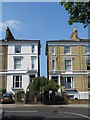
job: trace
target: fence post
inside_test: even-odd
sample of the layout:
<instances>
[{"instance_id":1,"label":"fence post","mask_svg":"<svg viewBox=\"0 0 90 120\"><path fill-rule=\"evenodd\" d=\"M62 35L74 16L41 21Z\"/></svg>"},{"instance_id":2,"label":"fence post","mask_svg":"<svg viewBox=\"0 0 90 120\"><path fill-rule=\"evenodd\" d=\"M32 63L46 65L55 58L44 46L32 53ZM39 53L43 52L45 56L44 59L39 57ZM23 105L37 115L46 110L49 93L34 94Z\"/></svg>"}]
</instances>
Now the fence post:
<instances>
[{"instance_id":1,"label":"fence post","mask_svg":"<svg viewBox=\"0 0 90 120\"><path fill-rule=\"evenodd\" d=\"M17 105L17 92L15 95L15 102Z\"/></svg>"},{"instance_id":2,"label":"fence post","mask_svg":"<svg viewBox=\"0 0 90 120\"><path fill-rule=\"evenodd\" d=\"M26 104L27 98L27 94L25 92L24 94L24 104Z\"/></svg>"}]
</instances>

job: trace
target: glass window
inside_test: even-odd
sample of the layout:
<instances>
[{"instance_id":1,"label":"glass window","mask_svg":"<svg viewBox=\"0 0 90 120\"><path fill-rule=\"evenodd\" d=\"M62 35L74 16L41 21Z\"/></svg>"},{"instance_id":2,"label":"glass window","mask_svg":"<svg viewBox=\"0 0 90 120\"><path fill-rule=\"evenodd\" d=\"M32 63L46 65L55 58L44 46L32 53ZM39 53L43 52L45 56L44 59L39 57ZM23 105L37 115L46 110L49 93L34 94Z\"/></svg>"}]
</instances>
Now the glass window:
<instances>
[{"instance_id":1,"label":"glass window","mask_svg":"<svg viewBox=\"0 0 90 120\"><path fill-rule=\"evenodd\" d=\"M14 69L20 69L21 67L21 58L14 58Z\"/></svg>"},{"instance_id":2,"label":"glass window","mask_svg":"<svg viewBox=\"0 0 90 120\"><path fill-rule=\"evenodd\" d=\"M65 60L65 70L72 70L71 61L72 60Z\"/></svg>"},{"instance_id":3,"label":"glass window","mask_svg":"<svg viewBox=\"0 0 90 120\"><path fill-rule=\"evenodd\" d=\"M21 88L22 86L22 76L13 76L13 88Z\"/></svg>"},{"instance_id":4,"label":"glass window","mask_svg":"<svg viewBox=\"0 0 90 120\"><path fill-rule=\"evenodd\" d=\"M88 76L88 87L90 90L90 76Z\"/></svg>"},{"instance_id":5,"label":"glass window","mask_svg":"<svg viewBox=\"0 0 90 120\"><path fill-rule=\"evenodd\" d=\"M55 47L56 46L52 45L52 54L55 54Z\"/></svg>"},{"instance_id":6,"label":"glass window","mask_svg":"<svg viewBox=\"0 0 90 120\"><path fill-rule=\"evenodd\" d=\"M70 48L72 47L69 46L64 46L64 54L70 54L71 52Z\"/></svg>"},{"instance_id":7,"label":"glass window","mask_svg":"<svg viewBox=\"0 0 90 120\"><path fill-rule=\"evenodd\" d=\"M52 70L55 70L55 60L52 60Z\"/></svg>"},{"instance_id":8,"label":"glass window","mask_svg":"<svg viewBox=\"0 0 90 120\"><path fill-rule=\"evenodd\" d=\"M69 89L73 88L73 78L69 77L65 77L65 89Z\"/></svg>"},{"instance_id":9,"label":"glass window","mask_svg":"<svg viewBox=\"0 0 90 120\"><path fill-rule=\"evenodd\" d=\"M35 47L36 46L32 45L32 53L34 53Z\"/></svg>"},{"instance_id":10,"label":"glass window","mask_svg":"<svg viewBox=\"0 0 90 120\"><path fill-rule=\"evenodd\" d=\"M35 57L33 57L31 58L32 64L32 69L36 68L35 67Z\"/></svg>"},{"instance_id":11,"label":"glass window","mask_svg":"<svg viewBox=\"0 0 90 120\"><path fill-rule=\"evenodd\" d=\"M21 45L16 45L15 48L15 53L21 53Z\"/></svg>"},{"instance_id":12,"label":"glass window","mask_svg":"<svg viewBox=\"0 0 90 120\"><path fill-rule=\"evenodd\" d=\"M86 45L85 48L85 50L86 54L90 54L90 45Z\"/></svg>"}]
</instances>

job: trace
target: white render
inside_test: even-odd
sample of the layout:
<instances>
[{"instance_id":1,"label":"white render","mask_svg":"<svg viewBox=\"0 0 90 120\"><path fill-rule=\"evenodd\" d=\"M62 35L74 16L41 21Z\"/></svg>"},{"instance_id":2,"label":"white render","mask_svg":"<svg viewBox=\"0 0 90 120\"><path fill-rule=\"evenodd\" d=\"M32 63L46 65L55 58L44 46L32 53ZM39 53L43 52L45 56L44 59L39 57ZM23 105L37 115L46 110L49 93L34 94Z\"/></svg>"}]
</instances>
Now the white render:
<instances>
[{"instance_id":1,"label":"white render","mask_svg":"<svg viewBox=\"0 0 90 120\"><path fill-rule=\"evenodd\" d=\"M38 68L39 70L38 65L38 43L36 42L37 43L33 42L35 43L31 42L30 44L30 41L26 43L22 43L24 42L22 40L21 43L17 41L16 40L16 44L14 40L14 43L12 42L8 44L8 52L7 56L8 54L7 61L7 92L12 92L14 95L17 91L17 90L21 89L26 93L28 85L29 85L30 81L30 75L35 75L36 78L38 75ZM22 76L22 87L18 88L13 88L13 76ZM20 58L21 58L21 68L19 69L14 69L14 58L17 58L15 57ZM21 45L21 53L15 53L15 45ZM32 71L31 62L31 57L34 56L35 58L35 62L34 66L35 66L33 70ZM32 53L32 45L34 45L35 46L34 53Z\"/></svg>"}]
</instances>

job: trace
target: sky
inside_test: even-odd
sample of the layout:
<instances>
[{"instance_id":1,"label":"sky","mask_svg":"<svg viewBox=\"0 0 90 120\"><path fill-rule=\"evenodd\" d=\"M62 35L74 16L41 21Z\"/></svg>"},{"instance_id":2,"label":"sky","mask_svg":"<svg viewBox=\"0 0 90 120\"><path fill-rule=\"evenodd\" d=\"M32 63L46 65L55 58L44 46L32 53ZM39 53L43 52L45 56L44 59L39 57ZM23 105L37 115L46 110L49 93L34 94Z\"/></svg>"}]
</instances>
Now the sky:
<instances>
[{"instance_id":1,"label":"sky","mask_svg":"<svg viewBox=\"0 0 90 120\"><path fill-rule=\"evenodd\" d=\"M2 38L5 38L5 30L7 26L8 26L16 39L20 39L35 40L39 39L41 43L41 47L40 64L40 75L43 76L47 77L47 58L45 54L46 42L48 40L60 40L64 39L68 40L73 31L75 27L77 27L78 33L79 38L88 38L88 27L86 28L84 28L83 24L75 23L73 25L69 25L68 23L68 19L69 17L68 12L63 9L65 8L61 6L57 3L59 2L7 2L3 2L2 5L2 24L0 21L0 28L3 27L2 34Z\"/></svg>"}]
</instances>

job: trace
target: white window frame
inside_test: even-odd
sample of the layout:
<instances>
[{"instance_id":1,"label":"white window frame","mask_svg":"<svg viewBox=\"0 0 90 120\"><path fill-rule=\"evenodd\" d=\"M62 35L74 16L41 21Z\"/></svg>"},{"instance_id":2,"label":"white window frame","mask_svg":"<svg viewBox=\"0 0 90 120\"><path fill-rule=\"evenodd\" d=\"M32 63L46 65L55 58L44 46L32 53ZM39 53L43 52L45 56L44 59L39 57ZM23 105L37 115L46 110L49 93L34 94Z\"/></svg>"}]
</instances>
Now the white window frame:
<instances>
[{"instance_id":1,"label":"white window frame","mask_svg":"<svg viewBox=\"0 0 90 120\"><path fill-rule=\"evenodd\" d=\"M15 45L15 54L20 54L21 52L21 45ZM16 47L19 46L20 48L20 52L18 52L20 53L16 52Z\"/></svg>"},{"instance_id":2,"label":"white window frame","mask_svg":"<svg viewBox=\"0 0 90 120\"><path fill-rule=\"evenodd\" d=\"M71 46L69 45L65 45L64 48L64 54L71 54ZM65 51L66 51L65 47L70 47L70 53L66 53Z\"/></svg>"},{"instance_id":3,"label":"white window frame","mask_svg":"<svg viewBox=\"0 0 90 120\"><path fill-rule=\"evenodd\" d=\"M52 55L55 55L55 45L52 45ZM53 50L53 46L54 48L54 53Z\"/></svg>"},{"instance_id":4,"label":"white window frame","mask_svg":"<svg viewBox=\"0 0 90 120\"><path fill-rule=\"evenodd\" d=\"M22 76L13 76L13 88L22 88ZM16 87L16 77L19 77L19 87Z\"/></svg>"},{"instance_id":5,"label":"white window frame","mask_svg":"<svg viewBox=\"0 0 90 120\"><path fill-rule=\"evenodd\" d=\"M73 69L72 64L72 58L65 58L64 61L64 66L65 64L66 59L67 60L71 60L71 70L66 70L65 68L65 71L72 71L72 67Z\"/></svg>"}]
</instances>

